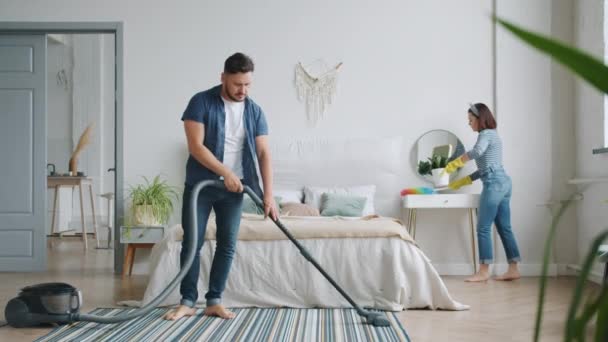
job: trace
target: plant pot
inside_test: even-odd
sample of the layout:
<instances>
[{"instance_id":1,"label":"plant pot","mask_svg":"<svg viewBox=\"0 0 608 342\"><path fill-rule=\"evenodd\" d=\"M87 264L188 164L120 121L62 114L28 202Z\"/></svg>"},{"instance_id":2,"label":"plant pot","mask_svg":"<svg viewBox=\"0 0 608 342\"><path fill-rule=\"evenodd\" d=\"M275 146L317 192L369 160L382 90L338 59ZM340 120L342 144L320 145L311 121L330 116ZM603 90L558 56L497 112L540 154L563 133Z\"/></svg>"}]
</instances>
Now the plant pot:
<instances>
[{"instance_id":1,"label":"plant pot","mask_svg":"<svg viewBox=\"0 0 608 342\"><path fill-rule=\"evenodd\" d=\"M444 168L438 168L432 170L432 175L434 186L437 187L435 188L448 186L450 178L450 176L446 171L444 174Z\"/></svg>"},{"instance_id":2,"label":"plant pot","mask_svg":"<svg viewBox=\"0 0 608 342\"><path fill-rule=\"evenodd\" d=\"M152 208L150 205L138 205L135 207L134 218L134 225L151 226L160 226L161 222L153 215Z\"/></svg>"}]
</instances>

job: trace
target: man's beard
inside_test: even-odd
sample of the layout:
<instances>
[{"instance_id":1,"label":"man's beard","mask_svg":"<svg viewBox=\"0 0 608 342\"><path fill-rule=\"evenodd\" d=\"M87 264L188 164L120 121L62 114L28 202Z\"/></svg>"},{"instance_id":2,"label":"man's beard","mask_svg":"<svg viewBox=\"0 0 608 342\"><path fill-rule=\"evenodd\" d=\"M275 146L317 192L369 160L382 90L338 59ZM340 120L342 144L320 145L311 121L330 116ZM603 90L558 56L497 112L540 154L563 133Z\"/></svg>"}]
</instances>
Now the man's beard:
<instances>
[{"instance_id":1,"label":"man's beard","mask_svg":"<svg viewBox=\"0 0 608 342\"><path fill-rule=\"evenodd\" d=\"M224 87L224 92L231 101L236 102L243 102L245 98L243 96L243 99L240 99L234 96L228 91L226 87Z\"/></svg>"}]
</instances>

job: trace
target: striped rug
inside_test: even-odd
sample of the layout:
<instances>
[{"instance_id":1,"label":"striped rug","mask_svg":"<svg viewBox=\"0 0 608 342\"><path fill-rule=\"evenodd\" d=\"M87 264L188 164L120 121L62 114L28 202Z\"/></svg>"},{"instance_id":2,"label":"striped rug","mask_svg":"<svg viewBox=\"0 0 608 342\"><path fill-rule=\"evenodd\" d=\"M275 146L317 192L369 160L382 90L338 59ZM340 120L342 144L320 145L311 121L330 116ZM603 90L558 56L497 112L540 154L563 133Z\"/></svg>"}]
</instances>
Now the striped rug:
<instances>
[{"instance_id":1,"label":"striped rug","mask_svg":"<svg viewBox=\"0 0 608 342\"><path fill-rule=\"evenodd\" d=\"M197 315L176 321L166 321L161 318L167 312L167 308L158 308L144 317L118 324L104 325L95 323L81 322L71 325L61 326L35 341L186 341L409 341L409 337L394 313L386 312L391 325L387 327L376 327L363 323L354 309L318 309L256 308L232 309L236 314L236 319L228 320L204 316L202 308L197 311ZM93 315L110 316L133 310L117 308L99 308L92 311Z\"/></svg>"}]
</instances>

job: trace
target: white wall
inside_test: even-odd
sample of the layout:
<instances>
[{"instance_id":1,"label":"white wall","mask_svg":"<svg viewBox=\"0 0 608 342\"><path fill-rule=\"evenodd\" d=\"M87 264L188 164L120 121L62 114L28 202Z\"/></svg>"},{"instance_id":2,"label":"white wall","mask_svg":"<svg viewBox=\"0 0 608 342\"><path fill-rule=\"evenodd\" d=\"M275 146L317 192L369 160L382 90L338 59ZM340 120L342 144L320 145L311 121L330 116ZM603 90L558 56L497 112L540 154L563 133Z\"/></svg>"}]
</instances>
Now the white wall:
<instances>
[{"instance_id":1,"label":"white wall","mask_svg":"<svg viewBox=\"0 0 608 342\"><path fill-rule=\"evenodd\" d=\"M552 152L551 168L552 178L551 186L553 205L547 207L547 215L556 214L559 207L558 201L567 199L576 189L566 183L575 176L576 172L575 97L575 82L573 73L551 59L552 88L551 115L550 125L553 133L551 138ZM576 206L571 204L560 220L556 240L553 246L555 255L553 261L562 266L561 273L572 273L564 265L576 263L578 256L578 249L574 248L577 235ZM551 35L556 38L570 45L574 45L574 15L575 11L574 0L553 1Z\"/></svg>"},{"instance_id":2,"label":"white wall","mask_svg":"<svg viewBox=\"0 0 608 342\"><path fill-rule=\"evenodd\" d=\"M551 137L551 64L549 59L526 45L505 30L498 27L497 34L497 106L496 111L499 131L503 139L504 147L504 163L513 180L512 215L512 224L522 257L524 273L539 273L542 256L542 248L548 228L549 216L546 209L540 205L551 199ZM532 30L546 34L551 32L551 15L552 7L550 1L518 1L497 1L497 12L499 16ZM498 246L498 260L505 261L502 247Z\"/></svg>"},{"instance_id":3,"label":"white wall","mask_svg":"<svg viewBox=\"0 0 608 342\"><path fill-rule=\"evenodd\" d=\"M577 79L576 86L576 154L577 176L583 178L608 177L608 154L593 155L591 149L603 147L605 134L603 126L605 111L603 94L583 81ZM583 261L595 236L607 228L608 216L608 204L602 202L607 199L608 183L600 183L591 185L584 193L584 199L577 205L578 223L578 237L579 263ZM588 0L577 1L576 12L576 38L577 46L602 60L604 59L605 48L603 35L604 19L604 1ZM601 275L602 270L601 265L596 265L595 269L596 275Z\"/></svg>"},{"instance_id":4,"label":"white wall","mask_svg":"<svg viewBox=\"0 0 608 342\"><path fill-rule=\"evenodd\" d=\"M284 2L279 0L223 2L183 1L175 4L162 1L109 1L92 3L64 0L30 3L14 0L3 0L0 20L41 21L124 21L124 133L125 184L141 181L139 175L165 174L173 185L182 185L184 176L185 145L182 125L179 119L189 99L194 93L218 83L225 57L236 51L242 51L254 57L256 68L252 96L265 110L270 126L271 138L404 136L408 147L424 132L435 128L453 131L469 149L477 138L467 125L466 109L469 102L484 102L493 107L491 0L442 1L333 1ZM541 253L539 247L544 240L548 219L546 208L536 206L551 199L552 136L549 121L552 108L551 63L500 29L498 35L498 116L500 132L505 142L505 164L514 181L513 222L525 265L524 272L536 273L540 268ZM419 213L417 235L420 245L443 273L465 273L470 271L469 233L465 212L456 211ZM303 104L297 100L293 84L294 65L299 61L306 63L322 57L329 64L342 63L337 95L325 118L315 128L307 125ZM499 14L545 33L551 33L551 1L498 1ZM413 169L406 171L403 182L395 185L395 194L405 187L423 185ZM505 262L501 246L498 261ZM477 184L465 191L480 191Z\"/></svg>"},{"instance_id":5,"label":"white wall","mask_svg":"<svg viewBox=\"0 0 608 342\"><path fill-rule=\"evenodd\" d=\"M73 63L72 56L72 46L71 37L67 35L59 35L58 37L63 43L51 39L47 39L47 123L47 162L55 165L55 171L59 173L67 172L72 145L71 140L72 90L71 76ZM57 197L56 222L56 231L67 230L72 214L72 201L71 190L67 188L62 188ZM46 233L50 235L52 228L52 215L54 196L54 191L50 189L47 193L47 208Z\"/></svg>"},{"instance_id":6,"label":"white wall","mask_svg":"<svg viewBox=\"0 0 608 342\"><path fill-rule=\"evenodd\" d=\"M49 163L53 163L56 167L56 171L60 173L67 172L72 146L71 138L72 104L72 72L73 62L71 37L68 35L61 35L65 40L65 45L48 39L47 70L47 114L48 118L47 133L47 159ZM65 75L66 83L58 83L58 74Z\"/></svg>"}]
</instances>

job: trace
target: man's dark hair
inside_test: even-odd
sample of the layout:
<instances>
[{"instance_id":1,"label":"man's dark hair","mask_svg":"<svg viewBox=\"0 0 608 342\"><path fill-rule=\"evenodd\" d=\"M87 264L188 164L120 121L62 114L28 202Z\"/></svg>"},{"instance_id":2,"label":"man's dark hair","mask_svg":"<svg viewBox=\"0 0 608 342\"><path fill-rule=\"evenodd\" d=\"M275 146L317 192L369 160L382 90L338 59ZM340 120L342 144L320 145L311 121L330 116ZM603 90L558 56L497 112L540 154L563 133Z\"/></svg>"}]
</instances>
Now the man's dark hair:
<instances>
[{"instance_id":1,"label":"man's dark hair","mask_svg":"<svg viewBox=\"0 0 608 342\"><path fill-rule=\"evenodd\" d=\"M237 52L226 59L224 67L224 73L234 74L239 73L245 73L254 71L254 64L251 58L244 54L239 52Z\"/></svg>"}]
</instances>

